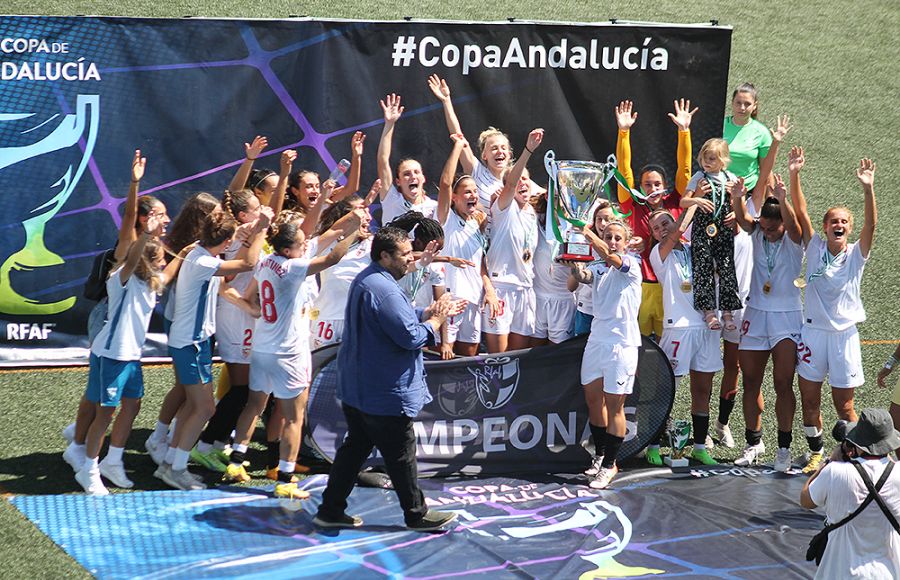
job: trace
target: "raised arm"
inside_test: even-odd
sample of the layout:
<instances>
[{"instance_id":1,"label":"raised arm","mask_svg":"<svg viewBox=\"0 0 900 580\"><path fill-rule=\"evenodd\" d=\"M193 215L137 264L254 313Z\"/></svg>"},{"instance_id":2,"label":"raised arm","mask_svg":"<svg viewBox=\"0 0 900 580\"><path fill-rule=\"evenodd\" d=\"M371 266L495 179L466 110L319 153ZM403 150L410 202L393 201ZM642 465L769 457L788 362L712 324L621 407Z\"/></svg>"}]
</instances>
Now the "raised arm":
<instances>
[{"instance_id":1,"label":"raised arm","mask_svg":"<svg viewBox=\"0 0 900 580\"><path fill-rule=\"evenodd\" d=\"M451 210L453 182L460 157L464 149L469 149L468 142L462 134L458 133L449 136L453 141L453 147L444 166L439 183L438 203L436 216L439 223L444 224Z\"/></svg>"},{"instance_id":2,"label":"raised arm","mask_svg":"<svg viewBox=\"0 0 900 580\"><path fill-rule=\"evenodd\" d=\"M582 230L582 233L588 240L601 259L606 261L609 264L618 269L622 267L623 263L622 256L615 253L611 253L607 244L595 234L589 226L585 226Z\"/></svg>"},{"instance_id":3,"label":"raised arm","mask_svg":"<svg viewBox=\"0 0 900 580\"><path fill-rule=\"evenodd\" d=\"M309 209L300 227L307 238L311 238L316 230L322 214L326 208L330 205L330 200L334 192L335 182L329 179L322 184L320 195Z\"/></svg>"},{"instance_id":4,"label":"raised arm","mask_svg":"<svg viewBox=\"0 0 900 580\"><path fill-rule=\"evenodd\" d=\"M131 179L119 232L118 240L114 254L115 261L119 262L126 259L131 245L135 242L138 236L135 226L138 213L138 196L139 184L144 174L146 163L146 158L141 157L141 150L135 150L132 164Z\"/></svg>"},{"instance_id":5,"label":"raised arm","mask_svg":"<svg viewBox=\"0 0 900 580\"><path fill-rule=\"evenodd\" d=\"M449 87L445 80L435 74L428 77L428 85L434 95L442 104L448 131L451 134L462 134L463 132L459 121L452 103L451 94ZM468 151L463 152L460 159L464 172L471 174L478 161L474 152L469 147Z\"/></svg>"},{"instance_id":6,"label":"raised arm","mask_svg":"<svg viewBox=\"0 0 900 580\"><path fill-rule=\"evenodd\" d=\"M370 188L369 192L366 196L364 200L364 205L367 207L371 205L380 194L382 184L381 179L376 179Z\"/></svg>"},{"instance_id":7,"label":"raised arm","mask_svg":"<svg viewBox=\"0 0 900 580\"><path fill-rule=\"evenodd\" d=\"M346 254L351 246L359 237L358 229L347 236L338 237L338 242L327 255L322 256L318 256L312 259L307 270L307 276L313 276L330 267L338 263Z\"/></svg>"},{"instance_id":8,"label":"raised arm","mask_svg":"<svg viewBox=\"0 0 900 580\"><path fill-rule=\"evenodd\" d=\"M355 209L342 217L334 223L330 229L322 233L318 238L318 247L323 250L336 241L343 237L349 236L361 228L362 225L368 226L370 221L370 217L366 209Z\"/></svg>"},{"instance_id":9,"label":"raised arm","mask_svg":"<svg viewBox=\"0 0 900 580\"><path fill-rule=\"evenodd\" d=\"M380 199L384 200L393 183L393 176L390 161L394 128L397 121L405 110L401 103L401 96L392 93L379 102L383 111L384 124L376 155L377 174L381 182Z\"/></svg>"},{"instance_id":10,"label":"raised arm","mask_svg":"<svg viewBox=\"0 0 900 580\"><path fill-rule=\"evenodd\" d=\"M624 100L615 107L615 116L618 129L616 150L617 168L630 188L634 188L634 177L631 165L630 129L636 121L638 114L633 111L633 103L629 100ZM618 190L618 198L621 211L627 213L633 205L633 200L629 191L619 185Z\"/></svg>"},{"instance_id":11,"label":"raised arm","mask_svg":"<svg viewBox=\"0 0 900 580\"><path fill-rule=\"evenodd\" d=\"M864 222L861 230L859 242L861 252L864 258L867 258L871 249L873 243L877 221L877 209L874 191L874 175L876 167L874 161L868 158L864 158L860 161L860 165L856 172L857 177L862 186L864 195Z\"/></svg>"},{"instance_id":12,"label":"raised arm","mask_svg":"<svg viewBox=\"0 0 900 580\"><path fill-rule=\"evenodd\" d=\"M779 147L790 130L789 117L786 115L777 116L776 129L770 129L772 136L772 142L766 155L760 162L760 170L758 180L752 193L753 203L758 212L765 200L766 194L766 188L776 160Z\"/></svg>"},{"instance_id":13,"label":"raised arm","mask_svg":"<svg viewBox=\"0 0 900 580\"><path fill-rule=\"evenodd\" d=\"M146 245L150 238L155 236L159 237L164 233L165 225L157 216L151 216L147 221L146 230L142 231L135 242L130 244L125 262L119 274L119 279L122 286L126 284L128 280L135 271L140 261Z\"/></svg>"},{"instance_id":14,"label":"raised arm","mask_svg":"<svg viewBox=\"0 0 900 580\"><path fill-rule=\"evenodd\" d=\"M797 146L793 146L789 153L789 179L791 200L795 214L801 229L802 239L803 245L806 246L814 234L814 230L808 212L807 203L801 187L800 173L805 164L805 157L803 149Z\"/></svg>"},{"instance_id":15,"label":"raised arm","mask_svg":"<svg viewBox=\"0 0 900 580\"><path fill-rule=\"evenodd\" d=\"M748 233L752 233L756 226L756 223L748 211L745 201L746 189L743 176L735 182L731 182L725 186L731 195L732 205L735 217L739 227Z\"/></svg>"},{"instance_id":16,"label":"raised arm","mask_svg":"<svg viewBox=\"0 0 900 580\"><path fill-rule=\"evenodd\" d=\"M699 110L698 106L692 109L690 100L681 99L674 101L675 114L669 112L668 116L678 128L677 161L677 169L674 186L676 194L681 196L686 190L692 174L691 170L692 160L692 146L690 128L693 115Z\"/></svg>"},{"instance_id":17,"label":"raised arm","mask_svg":"<svg viewBox=\"0 0 900 580\"><path fill-rule=\"evenodd\" d=\"M774 196L779 202L780 212L785 229L785 233L793 242L798 244L802 242L802 230L796 215L791 204L787 201L787 190L785 184L781 175L775 173L775 179Z\"/></svg>"},{"instance_id":18,"label":"raised arm","mask_svg":"<svg viewBox=\"0 0 900 580\"><path fill-rule=\"evenodd\" d=\"M659 256L661 261L665 261L668 256L688 228L697 210L697 207L690 207L681 214L676 222L676 226L659 244Z\"/></svg>"},{"instance_id":19,"label":"raised arm","mask_svg":"<svg viewBox=\"0 0 900 580\"><path fill-rule=\"evenodd\" d=\"M356 131L351 139L351 162L347 177L347 183L343 186L336 188L332 196L332 202L337 202L359 191L361 166L363 151L363 146L366 135L360 131Z\"/></svg>"},{"instance_id":20,"label":"raised arm","mask_svg":"<svg viewBox=\"0 0 900 580\"><path fill-rule=\"evenodd\" d=\"M264 241L266 231L271 222L272 216L272 210L267 205L260 209L260 215L254 223L254 231L247 242L243 242L247 245L247 253L243 258L223 261L219 266L216 275L221 276L228 276L251 270L256 266Z\"/></svg>"},{"instance_id":21,"label":"raised arm","mask_svg":"<svg viewBox=\"0 0 900 580\"><path fill-rule=\"evenodd\" d=\"M284 150L280 157L280 165L278 182L274 193L269 202L269 204L273 211L273 215L277 216L283 209L289 179L293 164L298 155L297 150Z\"/></svg>"},{"instance_id":22,"label":"raised arm","mask_svg":"<svg viewBox=\"0 0 900 580\"><path fill-rule=\"evenodd\" d=\"M227 188L230 191L237 191L245 188L252 168L255 161L261 153L268 145L267 138L262 136L256 136L250 144L244 142L245 154L245 158Z\"/></svg>"},{"instance_id":23,"label":"raised arm","mask_svg":"<svg viewBox=\"0 0 900 580\"><path fill-rule=\"evenodd\" d=\"M535 128L529 133L525 147L513 167L505 178L504 185L497 202L501 210L506 210L513 201L519 180L524 172L528 161L536 148L541 144L544 134L544 130L540 128Z\"/></svg>"},{"instance_id":24,"label":"raised arm","mask_svg":"<svg viewBox=\"0 0 900 580\"><path fill-rule=\"evenodd\" d=\"M184 247L165 267L161 275L163 284L167 286L176 278L185 258L196 245L196 241Z\"/></svg>"}]
</instances>

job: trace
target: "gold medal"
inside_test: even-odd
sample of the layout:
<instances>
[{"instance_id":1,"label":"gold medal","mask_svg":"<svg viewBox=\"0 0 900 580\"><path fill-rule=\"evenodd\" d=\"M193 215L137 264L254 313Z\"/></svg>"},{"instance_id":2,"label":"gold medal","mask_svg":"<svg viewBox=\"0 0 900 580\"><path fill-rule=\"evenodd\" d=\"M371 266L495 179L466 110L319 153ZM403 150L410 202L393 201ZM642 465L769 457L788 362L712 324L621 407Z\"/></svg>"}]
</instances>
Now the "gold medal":
<instances>
[{"instance_id":1,"label":"gold medal","mask_svg":"<svg viewBox=\"0 0 900 580\"><path fill-rule=\"evenodd\" d=\"M681 282L680 287L682 291L686 293L691 292L692 288L692 285L690 281L685 280Z\"/></svg>"},{"instance_id":2,"label":"gold medal","mask_svg":"<svg viewBox=\"0 0 900 580\"><path fill-rule=\"evenodd\" d=\"M707 226L705 230L708 236L710 237L714 237L717 235L718 231L716 224L712 223Z\"/></svg>"},{"instance_id":3,"label":"gold medal","mask_svg":"<svg viewBox=\"0 0 900 580\"><path fill-rule=\"evenodd\" d=\"M523 261L527 263L531 260L532 256L532 254L530 250L526 249L523 253L522 255Z\"/></svg>"},{"instance_id":4,"label":"gold medal","mask_svg":"<svg viewBox=\"0 0 900 580\"><path fill-rule=\"evenodd\" d=\"M803 276L798 276L793 282L794 285L798 288L805 288L807 284Z\"/></svg>"},{"instance_id":5,"label":"gold medal","mask_svg":"<svg viewBox=\"0 0 900 580\"><path fill-rule=\"evenodd\" d=\"M319 315L319 310L318 308L314 308L310 310L310 319L313 320L317 320Z\"/></svg>"},{"instance_id":6,"label":"gold medal","mask_svg":"<svg viewBox=\"0 0 900 580\"><path fill-rule=\"evenodd\" d=\"M763 286L762 289L764 293L768 295L771 291L772 287L770 281L766 281Z\"/></svg>"}]
</instances>

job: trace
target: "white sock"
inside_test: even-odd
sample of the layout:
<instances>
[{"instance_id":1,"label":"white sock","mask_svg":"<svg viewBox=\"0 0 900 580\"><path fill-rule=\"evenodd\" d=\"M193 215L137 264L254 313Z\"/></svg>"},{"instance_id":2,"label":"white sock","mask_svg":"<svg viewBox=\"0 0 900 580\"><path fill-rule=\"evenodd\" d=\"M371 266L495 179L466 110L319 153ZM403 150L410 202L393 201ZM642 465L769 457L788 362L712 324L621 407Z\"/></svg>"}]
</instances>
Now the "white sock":
<instances>
[{"instance_id":1,"label":"white sock","mask_svg":"<svg viewBox=\"0 0 900 580\"><path fill-rule=\"evenodd\" d=\"M121 465L123 462L123 455L124 447L117 447L110 445L106 456L104 460L106 462L109 464L117 464Z\"/></svg>"},{"instance_id":2,"label":"white sock","mask_svg":"<svg viewBox=\"0 0 900 580\"><path fill-rule=\"evenodd\" d=\"M706 449L706 445L704 444L694 444L693 448L695 452L696 451L702 451Z\"/></svg>"},{"instance_id":3,"label":"white sock","mask_svg":"<svg viewBox=\"0 0 900 580\"><path fill-rule=\"evenodd\" d=\"M279 463L278 468L281 473L292 474L295 468L295 462L280 460Z\"/></svg>"},{"instance_id":4,"label":"white sock","mask_svg":"<svg viewBox=\"0 0 900 580\"><path fill-rule=\"evenodd\" d=\"M175 453L177 449L173 447L169 447L167 450L164 461L164 463L173 464L174 462Z\"/></svg>"},{"instance_id":5,"label":"white sock","mask_svg":"<svg viewBox=\"0 0 900 580\"><path fill-rule=\"evenodd\" d=\"M166 436L168 432L169 425L161 422L157 420L155 428L153 432L150 437L152 439L155 441L162 441Z\"/></svg>"},{"instance_id":6,"label":"white sock","mask_svg":"<svg viewBox=\"0 0 900 580\"><path fill-rule=\"evenodd\" d=\"M91 458L86 456L82 469L83 469L89 472L94 472L99 470L99 458L97 457Z\"/></svg>"},{"instance_id":7,"label":"white sock","mask_svg":"<svg viewBox=\"0 0 900 580\"><path fill-rule=\"evenodd\" d=\"M648 445L648 450L651 449L659 450L660 446L658 444L654 444L652 445Z\"/></svg>"},{"instance_id":8,"label":"white sock","mask_svg":"<svg viewBox=\"0 0 900 580\"><path fill-rule=\"evenodd\" d=\"M815 426L804 426L803 428L805 437L821 437L823 433L822 429Z\"/></svg>"},{"instance_id":9,"label":"white sock","mask_svg":"<svg viewBox=\"0 0 900 580\"><path fill-rule=\"evenodd\" d=\"M178 471L186 469L188 461L189 455L189 451L187 451L176 448L174 452L174 457L172 463L172 467L173 471Z\"/></svg>"},{"instance_id":10,"label":"white sock","mask_svg":"<svg viewBox=\"0 0 900 580\"><path fill-rule=\"evenodd\" d=\"M199 441L196 447L199 452L202 453L206 454L207 453L212 449L212 445L203 441Z\"/></svg>"},{"instance_id":11,"label":"white sock","mask_svg":"<svg viewBox=\"0 0 900 580\"><path fill-rule=\"evenodd\" d=\"M73 441L69 446L73 452L78 454L82 456L86 456L86 451L85 444L78 444Z\"/></svg>"}]
</instances>

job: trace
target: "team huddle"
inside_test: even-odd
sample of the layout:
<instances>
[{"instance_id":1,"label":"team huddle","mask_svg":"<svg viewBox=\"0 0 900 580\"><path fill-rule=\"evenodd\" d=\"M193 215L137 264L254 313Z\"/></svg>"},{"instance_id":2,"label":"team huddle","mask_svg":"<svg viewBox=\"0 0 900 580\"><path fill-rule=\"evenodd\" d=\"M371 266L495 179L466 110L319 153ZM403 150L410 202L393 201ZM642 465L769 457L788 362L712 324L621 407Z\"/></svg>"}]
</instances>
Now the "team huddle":
<instances>
[{"instance_id":1,"label":"team huddle","mask_svg":"<svg viewBox=\"0 0 900 580\"><path fill-rule=\"evenodd\" d=\"M249 481L245 457L259 417L266 418L267 477L276 481L275 496L304 498L295 475L307 469L297 462L312 369L311 350L341 341L350 284L373 261L369 205L381 204L380 223L407 231L416 257L399 283L412 304L424 308L437 301L464 301L441 326L434 355L445 359L533 347L589 333L581 370L595 454L585 473L592 488L605 489L617 474L616 459L626 433L624 401L633 388L642 335L653 337L668 355L677 378L689 375L695 461L712 465L710 427L726 447L735 445L728 424L742 374L746 446L736 464L749 465L763 457L761 384L771 356L778 430L775 469L788 470L796 399L792 388L795 369L799 378L803 424L810 451L803 469L814 470L822 460L821 386L828 377L839 418L854 420L853 390L864 383L857 324L865 319L859 288L875 232L874 163L863 158L856 173L864 191L865 214L858 242L849 243L854 218L846 207L828 208L817 233L800 184L806 157L801 147L790 148L788 184L773 171L779 148L790 129L786 116L771 130L757 120L757 89L746 83L735 89L721 139L709 139L700 149L692 174L691 101L677 100L669 117L678 130L677 163L673 179L660 164L632 171L630 134L638 115L631 100L616 106L618 170L624 178L616 200L598 200L583 231L592 249L592 262L559 261L560 244L544 235L549 212L547 190L532 179L526 165L545 139L543 128L531 130L516 157L506 134L490 126L472 145L463 134L447 83L434 74L427 84L443 108L451 149L440 175L436 200L428 196L422 164L410 157L391 163L393 134L405 108L393 93L380 102L385 121L376 156L378 178L363 198L359 193L365 136L358 132L351 138L351 155L324 182L314 171L294 171L297 151L282 151L278 172L252 168L269 143L263 136L245 144L245 158L221 199L203 192L189 198L171 224L163 202L138 192L147 161L136 150L132 163L132 179L117 243L103 267L106 294L90 316L90 377L74 423L65 432L71 442L63 456L88 494L107 494L103 478L119 487L133 487L124 470L123 450L144 393L140 353L157 300L164 300L166 332L176 377L145 447L158 466L154 476L183 491L206 487L188 468L189 460L223 475L225 481ZM709 424L713 377L723 370L717 420ZM228 371L216 390L212 373L213 342ZM649 446L646 460L661 465L659 445ZM109 451L102 461L98 457L111 424Z\"/></svg>"}]
</instances>

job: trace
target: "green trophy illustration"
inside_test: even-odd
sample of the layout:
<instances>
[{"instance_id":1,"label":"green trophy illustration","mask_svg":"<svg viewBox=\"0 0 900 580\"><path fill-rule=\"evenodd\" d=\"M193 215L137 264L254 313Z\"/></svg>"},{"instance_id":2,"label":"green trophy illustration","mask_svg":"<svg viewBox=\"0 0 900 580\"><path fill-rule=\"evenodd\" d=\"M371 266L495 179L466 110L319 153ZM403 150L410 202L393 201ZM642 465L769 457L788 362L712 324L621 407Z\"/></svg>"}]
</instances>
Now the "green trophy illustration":
<instances>
[{"instance_id":1,"label":"green trophy illustration","mask_svg":"<svg viewBox=\"0 0 900 580\"><path fill-rule=\"evenodd\" d=\"M664 458L665 464L671 467L687 467L689 462L685 455L685 448L690 437L691 423L685 420L674 420L670 419L666 432L668 437L671 450L669 455Z\"/></svg>"}]
</instances>

